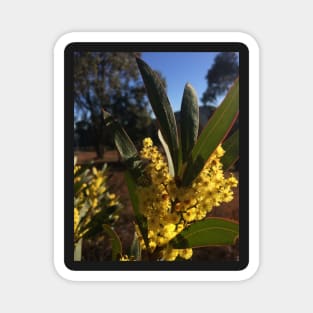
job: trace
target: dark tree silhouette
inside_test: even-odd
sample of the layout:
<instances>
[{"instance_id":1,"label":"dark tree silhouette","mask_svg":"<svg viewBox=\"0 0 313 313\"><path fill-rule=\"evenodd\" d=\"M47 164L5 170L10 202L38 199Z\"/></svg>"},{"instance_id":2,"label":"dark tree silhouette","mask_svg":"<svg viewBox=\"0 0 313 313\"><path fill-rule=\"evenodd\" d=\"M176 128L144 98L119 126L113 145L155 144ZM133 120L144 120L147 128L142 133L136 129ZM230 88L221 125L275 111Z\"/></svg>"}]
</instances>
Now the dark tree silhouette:
<instances>
[{"instance_id":1,"label":"dark tree silhouette","mask_svg":"<svg viewBox=\"0 0 313 313\"><path fill-rule=\"evenodd\" d=\"M93 142L95 146L98 156L102 156L104 151L104 144L108 145L112 144L112 140L103 125L102 116L102 108L109 112L118 119L132 139L136 142L142 139L151 125L152 120L144 86L140 76L135 59L135 53L105 52L76 52L74 55L74 98L75 120L78 121L84 120L89 122L93 129L94 138ZM140 55L136 52L136 56Z\"/></svg>"},{"instance_id":2,"label":"dark tree silhouette","mask_svg":"<svg viewBox=\"0 0 313 313\"><path fill-rule=\"evenodd\" d=\"M202 97L201 101L205 104L215 103L217 97L222 95L226 93L236 78L239 74L239 67L238 54L235 52L221 52L215 57L214 62L212 66L208 71L206 78L208 86Z\"/></svg>"}]
</instances>

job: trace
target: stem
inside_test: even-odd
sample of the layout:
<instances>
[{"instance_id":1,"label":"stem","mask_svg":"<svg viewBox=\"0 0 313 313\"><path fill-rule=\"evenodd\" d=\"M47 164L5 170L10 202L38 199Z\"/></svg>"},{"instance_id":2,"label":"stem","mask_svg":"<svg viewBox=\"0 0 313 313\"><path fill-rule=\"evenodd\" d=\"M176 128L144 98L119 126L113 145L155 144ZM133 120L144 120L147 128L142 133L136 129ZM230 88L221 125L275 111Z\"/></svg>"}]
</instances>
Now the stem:
<instances>
[{"instance_id":1,"label":"stem","mask_svg":"<svg viewBox=\"0 0 313 313\"><path fill-rule=\"evenodd\" d=\"M81 261L82 255L82 238L75 244L74 249L74 261Z\"/></svg>"}]
</instances>

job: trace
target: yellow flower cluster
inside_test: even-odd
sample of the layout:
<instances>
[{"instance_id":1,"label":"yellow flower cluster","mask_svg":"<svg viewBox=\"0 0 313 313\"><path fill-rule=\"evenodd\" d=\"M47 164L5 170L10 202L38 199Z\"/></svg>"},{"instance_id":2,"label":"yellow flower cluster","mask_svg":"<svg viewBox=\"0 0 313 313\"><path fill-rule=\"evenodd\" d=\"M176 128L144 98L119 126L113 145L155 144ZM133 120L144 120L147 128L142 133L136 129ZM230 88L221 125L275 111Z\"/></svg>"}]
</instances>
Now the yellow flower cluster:
<instances>
[{"instance_id":1,"label":"yellow flower cluster","mask_svg":"<svg viewBox=\"0 0 313 313\"><path fill-rule=\"evenodd\" d=\"M87 182L82 184L81 190L84 191L77 196L81 197L81 198L88 202L88 206L94 209L99 209L99 202L104 196L111 201L107 204L110 206L117 204L116 199L116 195L107 191L106 182L107 178L103 170L99 170L98 171L96 167L92 167L92 173L91 178L87 180ZM79 176L74 178L74 184L83 178ZM74 173L76 173L80 168L80 166L75 166Z\"/></svg>"},{"instance_id":2,"label":"yellow flower cluster","mask_svg":"<svg viewBox=\"0 0 313 313\"><path fill-rule=\"evenodd\" d=\"M126 253L125 255L120 256L119 261L135 261L135 258L132 256L129 257Z\"/></svg>"},{"instance_id":3,"label":"yellow flower cluster","mask_svg":"<svg viewBox=\"0 0 313 313\"><path fill-rule=\"evenodd\" d=\"M175 260L178 256L185 259L190 259L192 255L192 249L172 249L167 244L173 238L189 225L194 222L204 219L208 213L215 207L224 202L230 202L233 198L233 193L232 188L237 186L238 182L234 176L225 179L220 160L224 153L223 147L219 146L207 162L199 175L190 187L178 187L174 178L170 176L167 164L163 156L159 151L150 138L145 138L143 142L143 148L140 153L142 158L149 160L146 171L150 177L152 183L148 186L140 186L138 191L140 198L140 209L143 215L147 218L148 226L148 231L149 249L152 253L157 247L161 248L161 260L171 261ZM146 248L142 240L141 242L142 248Z\"/></svg>"},{"instance_id":4,"label":"yellow flower cluster","mask_svg":"<svg viewBox=\"0 0 313 313\"><path fill-rule=\"evenodd\" d=\"M96 167L92 167L91 170L82 170L81 166L75 165L74 170L74 235L75 243L90 229L86 228L82 231L79 222L83 216L87 216L84 220L84 225L87 225L92 219L94 215L103 210L113 206L118 206L119 204L117 196L107 190L107 182L106 167L98 171ZM112 218L116 219L117 215Z\"/></svg>"},{"instance_id":5,"label":"yellow flower cluster","mask_svg":"<svg viewBox=\"0 0 313 313\"><path fill-rule=\"evenodd\" d=\"M78 226L80 218L80 215L78 210L75 206L74 211L74 234Z\"/></svg>"}]
</instances>

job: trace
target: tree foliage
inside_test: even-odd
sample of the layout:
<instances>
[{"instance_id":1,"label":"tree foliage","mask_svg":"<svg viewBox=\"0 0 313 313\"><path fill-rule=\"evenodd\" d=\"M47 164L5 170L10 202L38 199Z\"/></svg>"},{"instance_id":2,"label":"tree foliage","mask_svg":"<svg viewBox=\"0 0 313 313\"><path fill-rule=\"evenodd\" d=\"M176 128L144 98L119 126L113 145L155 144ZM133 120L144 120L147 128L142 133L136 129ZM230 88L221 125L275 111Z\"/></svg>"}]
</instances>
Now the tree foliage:
<instances>
[{"instance_id":1,"label":"tree foliage","mask_svg":"<svg viewBox=\"0 0 313 313\"><path fill-rule=\"evenodd\" d=\"M113 144L112 140L103 125L102 116L102 109L107 111L117 118L127 131L131 138L136 142L142 139L151 125L151 118L144 86L142 80L140 79L134 53L108 52L76 52L74 55L74 101L75 119L87 121L91 125L94 138L94 142L99 156L103 153L103 144Z\"/></svg>"},{"instance_id":2,"label":"tree foliage","mask_svg":"<svg viewBox=\"0 0 313 313\"><path fill-rule=\"evenodd\" d=\"M205 104L212 103L216 102L217 98L225 94L229 89L232 84L239 74L239 65L238 54L235 52L220 52L215 58L214 62L212 66L208 71L206 76L207 84L207 88L203 95L201 100Z\"/></svg>"}]
</instances>

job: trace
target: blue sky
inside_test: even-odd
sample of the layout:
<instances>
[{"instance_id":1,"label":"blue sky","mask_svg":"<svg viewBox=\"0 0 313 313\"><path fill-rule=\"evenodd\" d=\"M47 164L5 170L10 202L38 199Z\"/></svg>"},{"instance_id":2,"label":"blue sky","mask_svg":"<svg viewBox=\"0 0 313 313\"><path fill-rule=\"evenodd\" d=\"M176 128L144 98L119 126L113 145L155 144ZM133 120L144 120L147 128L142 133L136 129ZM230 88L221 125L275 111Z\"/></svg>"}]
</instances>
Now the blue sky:
<instances>
[{"instance_id":1,"label":"blue sky","mask_svg":"<svg viewBox=\"0 0 313 313\"><path fill-rule=\"evenodd\" d=\"M166 79L168 96L175 112L180 110L180 109L183 92L185 84L188 82L197 90L199 105L202 105L200 99L207 86L207 82L205 78L209 68L212 66L214 59L217 53L213 52L143 52L141 56L142 59L149 64L152 69L160 71Z\"/></svg>"}]
</instances>

